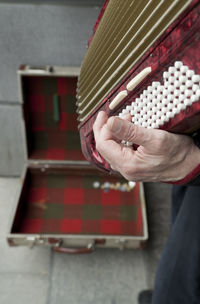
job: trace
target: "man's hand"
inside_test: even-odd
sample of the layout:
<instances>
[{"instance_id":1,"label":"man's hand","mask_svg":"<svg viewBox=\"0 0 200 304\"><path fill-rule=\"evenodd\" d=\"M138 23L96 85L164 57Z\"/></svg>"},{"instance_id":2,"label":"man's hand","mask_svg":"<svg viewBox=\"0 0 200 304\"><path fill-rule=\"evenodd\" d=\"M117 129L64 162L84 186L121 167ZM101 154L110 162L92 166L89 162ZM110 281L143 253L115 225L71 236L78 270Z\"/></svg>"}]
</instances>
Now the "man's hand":
<instances>
[{"instance_id":1,"label":"man's hand","mask_svg":"<svg viewBox=\"0 0 200 304\"><path fill-rule=\"evenodd\" d=\"M105 112L99 112L93 128L96 142L96 147L99 152L109 163L112 169L121 173L126 179L134 181L175 181L183 179L188 174L200 163L200 150L194 145L193 141L189 136L173 134L165 131L154 129L148 129L141 127L135 125L128 120L131 118L124 119L113 117L108 118ZM135 152L132 147L128 147L120 143L123 140L131 142L139 146Z\"/></svg>"}]
</instances>

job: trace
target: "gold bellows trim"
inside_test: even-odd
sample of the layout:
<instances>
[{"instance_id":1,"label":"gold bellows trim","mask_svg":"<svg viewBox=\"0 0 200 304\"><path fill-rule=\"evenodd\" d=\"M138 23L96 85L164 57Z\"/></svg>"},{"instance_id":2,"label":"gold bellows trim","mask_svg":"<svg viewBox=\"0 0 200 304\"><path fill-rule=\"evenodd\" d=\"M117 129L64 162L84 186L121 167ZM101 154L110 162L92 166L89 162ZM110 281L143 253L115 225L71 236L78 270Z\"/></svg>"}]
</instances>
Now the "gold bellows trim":
<instances>
[{"instance_id":1,"label":"gold bellows trim","mask_svg":"<svg viewBox=\"0 0 200 304\"><path fill-rule=\"evenodd\" d=\"M108 94L138 61L143 55L160 36L165 30L185 9L193 0L110 0L91 43L89 47L82 63L78 84L77 93L77 101L79 121L83 121Z\"/></svg>"}]
</instances>

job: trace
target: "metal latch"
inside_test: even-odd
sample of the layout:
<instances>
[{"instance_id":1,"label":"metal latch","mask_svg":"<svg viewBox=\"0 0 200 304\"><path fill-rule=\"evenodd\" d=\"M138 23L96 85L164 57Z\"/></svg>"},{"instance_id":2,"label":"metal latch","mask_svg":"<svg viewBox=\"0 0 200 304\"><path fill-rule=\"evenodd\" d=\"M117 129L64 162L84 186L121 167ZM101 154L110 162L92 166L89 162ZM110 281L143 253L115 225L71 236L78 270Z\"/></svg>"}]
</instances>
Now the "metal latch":
<instances>
[{"instance_id":1,"label":"metal latch","mask_svg":"<svg viewBox=\"0 0 200 304\"><path fill-rule=\"evenodd\" d=\"M25 239L27 240L29 244L28 244L30 248L33 248L36 242L36 237L34 236L29 236Z\"/></svg>"},{"instance_id":2,"label":"metal latch","mask_svg":"<svg viewBox=\"0 0 200 304\"><path fill-rule=\"evenodd\" d=\"M120 250L124 250L124 249L126 245L126 239L118 239L120 240L116 240L117 245L118 243L118 247Z\"/></svg>"},{"instance_id":3,"label":"metal latch","mask_svg":"<svg viewBox=\"0 0 200 304\"><path fill-rule=\"evenodd\" d=\"M43 72L48 72L53 73L54 71L54 70L53 66L48 66L50 65L44 66L36 66L26 65L26 70L36 71Z\"/></svg>"},{"instance_id":4,"label":"metal latch","mask_svg":"<svg viewBox=\"0 0 200 304\"><path fill-rule=\"evenodd\" d=\"M36 244L40 245L45 243L45 240L39 236L29 236L25 239L28 241L30 249L31 248L33 248Z\"/></svg>"}]
</instances>

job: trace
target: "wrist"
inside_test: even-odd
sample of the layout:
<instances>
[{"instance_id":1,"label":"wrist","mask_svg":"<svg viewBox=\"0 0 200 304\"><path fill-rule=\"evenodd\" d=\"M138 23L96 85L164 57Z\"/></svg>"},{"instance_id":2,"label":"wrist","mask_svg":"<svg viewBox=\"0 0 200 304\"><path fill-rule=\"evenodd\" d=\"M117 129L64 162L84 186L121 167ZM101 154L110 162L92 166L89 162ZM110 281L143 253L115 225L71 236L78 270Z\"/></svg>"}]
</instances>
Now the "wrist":
<instances>
[{"instance_id":1,"label":"wrist","mask_svg":"<svg viewBox=\"0 0 200 304\"><path fill-rule=\"evenodd\" d=\"M175 181L172 180L171 183L178 184L186 184L193 180L194 179L200 174L200 150L192 141L189 150L188 148L187 154L184 161L180 164L179 171L178 169L180 176L179 174L179 179Z\"/></svg>"},{"instance_id":2,"label":"wrist","mask_svg":"<svg viewBox=\"0 0 200 304\"><path fill-rule=\"evenodd\" d=\"M199 149L197 145L193 143L192 147L191 148L191 152L189 153L189 157L188 162L191 169L191 170L200 164L200 147Z\"/></svg>"}]
</instances>

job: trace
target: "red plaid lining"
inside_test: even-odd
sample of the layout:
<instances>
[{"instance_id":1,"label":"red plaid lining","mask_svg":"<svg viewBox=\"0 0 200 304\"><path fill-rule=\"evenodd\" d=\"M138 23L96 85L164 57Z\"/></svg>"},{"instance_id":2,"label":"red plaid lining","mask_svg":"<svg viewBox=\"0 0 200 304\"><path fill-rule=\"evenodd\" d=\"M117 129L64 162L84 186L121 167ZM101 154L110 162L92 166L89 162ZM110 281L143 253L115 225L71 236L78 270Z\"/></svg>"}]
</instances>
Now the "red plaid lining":
<instances>
[{"instance_id":1,"label":"red plaid lining","mask_svg":"<svg viewBox=\"0 0 200 304\"><path fill-rule=\"evenodd\" d=\"M22 220L21 228L21 232L34 234L35 233L40 233L41 231L43 220L41 219L27 219L29 218Z\"/></svg>"},{"instance_id":2,"label":"red plaid lining","mask_svg":"<svg viewBox=\"0 0 200 304\"><path fill-rule=\"evenodd\" d=\"M17 232L24 233L55 233L88 234L111 235L120 235L143 236L143 221L141 205L139 194L139 184L136 184L136 189L128 193L112 190L106 193L101 189L93 189L93 182L98 180L101 184L106 181L113 182L120 181L116 178L107 176L107 179L98 175L84 176L51 173L47 174L42 174L38 169L38 173L30 174L30 178L29 188L27 191L27 200L25 196L23 203L23 216Z\"/></svg>"},{"instance_id":3,"label":"red plaid lining","mask_svg":"<svg viewBox=\"0 0 200 304\"><path fill-rule=\"evenodd\" d=\"M77 219L63 219L61 225L61 233L81 233L82 225L82 221Z\"/></svg>"},{"instance_id":4,"label":"red plaid lining","mask_svg":"<svg viewBox=\"0 0 200 304\"><path fill-rule=\"evenodd\" d=\"M105 205L114 205L112 206L120 205L121 203L120 196L120 192L115 190L111 190L108 192L103 192L102 190L101 195L102 204Z\"/></svg>"},{"instance_id":5,"label":"red plaid lining","mask_svg":"<svg viewBox=\"0 0 200 304\"><path fill-rule=\"evenodd\" d=\"M46 199L46 197L47 189L45 188L31 188L28 196L28 202L31 203L37 202L44 203L45 203Z\"/></svg>"},{"instance_id":6,"label":"red plaid lining","mask_svg":"<svg viewBox=\"0 0 200 304\"><path fill-rule=\"evenodd\" d=\"M117 235L121 235L121 222L116 220L102 220L101 223L101 233L104 234Z\"/></svg>"},{"instance_id":7,"label":"red plaid lining","mask_svg":"<svg viewBox=\"0 0 200 304\"><path fill-rule=\"evenodd\" d=\"M64 203L67 204L82 204L84 203L83 198L83 189L81 188L68 188L64 190L66 191L65 192Z\"/></svg>"},{"instance_id":8,"label":"red plaid lining","mask_svg":"<svg viewBox=\"0 0 200 304\"><path fill-rule=\"evenodd\" d=\"M66 94L66 89L67 91L66 84L66 78L64 77L59 77L57 80L58 90L58 94L62 96L62 95L65 96Z\"/></svg>"},{"instance_id":9,"label":"red plaid lining","mask_svg":"<svg viewBox=\"0 0 200 304\"><path fill-rule=\"evenodd\" d=\"M29 158L35 159L62 160L85 160L81 150L80 141L80 137L74 137L73 132L78 134L76 109L75 102L77 77L56 77L38 76L32 77L28 76L24 76L23 79L24 105L27 113L26 128L29 129L27 141L31 143L29 151ZM59 122L54 121L53 96L58 94L59 100L59 108L60 118ZM44 132L47 140L44 143L40 138ZM59 144L57 140L61 135L62 139ZM73 143L73 149L70 148L69 142Z\"/></svg>"},{"instance_id":10,"label":"red plaid lining","mask_svg":"<svg viewBox=\"0 0 200 304\"><path fill-rule=\"evenodd\" d=\"M65 157L65 151L62 149L49 149L46 153L46 159L57 160L63 160Z\"/></svg>"}]
</instances>

